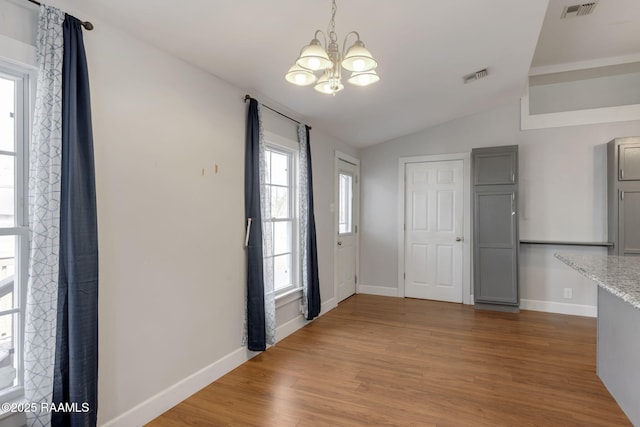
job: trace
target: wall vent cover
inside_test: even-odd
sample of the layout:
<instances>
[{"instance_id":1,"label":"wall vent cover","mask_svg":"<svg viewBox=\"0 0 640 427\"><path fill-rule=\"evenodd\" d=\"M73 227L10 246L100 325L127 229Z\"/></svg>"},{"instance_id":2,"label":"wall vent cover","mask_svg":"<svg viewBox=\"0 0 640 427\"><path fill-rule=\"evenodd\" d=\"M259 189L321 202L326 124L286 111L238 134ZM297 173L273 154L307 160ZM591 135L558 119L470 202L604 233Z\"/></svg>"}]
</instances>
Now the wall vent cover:
<instances>
[{"instance_id":1,"label":"wall vent cover","mask_svg":"<svg viewBox=\"0 0 640 427\"><path fill-rule=\"evenodd\" d=\"M484 68L473 73L463 76L464 83L466 84L480 79L488 76L488 69Z\"/></svg>"},{"instance_id":2,"label":"wall vent cover","mask_svg":"<svg viewBox=\"0 0 640 427\"><path fill-rule=\"evenodd\" d=\"M565 6L561 15L561 19L563 19L581 16L585 16L591 14L594 10L598 2L591 2L587 3L569 6Z\"/></svg>"}]
</instances>

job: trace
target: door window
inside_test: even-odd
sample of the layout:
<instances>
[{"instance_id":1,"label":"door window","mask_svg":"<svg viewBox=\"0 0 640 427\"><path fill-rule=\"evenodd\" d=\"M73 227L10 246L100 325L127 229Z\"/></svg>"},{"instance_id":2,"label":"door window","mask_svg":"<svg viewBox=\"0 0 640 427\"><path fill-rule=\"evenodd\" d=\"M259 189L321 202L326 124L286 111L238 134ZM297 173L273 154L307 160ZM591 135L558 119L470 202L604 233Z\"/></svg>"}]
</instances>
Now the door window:
<instances>
[{"instance_id":1,"label":"door window","mask_svg":"<svg viewBox=\"0 0 640 427\"><path fill-rule=\"evenodd\" d=\"M341 235L353 233L353 175L344 172L340 172L339 177L339 234Z\"/></svg>"}]
</instances>

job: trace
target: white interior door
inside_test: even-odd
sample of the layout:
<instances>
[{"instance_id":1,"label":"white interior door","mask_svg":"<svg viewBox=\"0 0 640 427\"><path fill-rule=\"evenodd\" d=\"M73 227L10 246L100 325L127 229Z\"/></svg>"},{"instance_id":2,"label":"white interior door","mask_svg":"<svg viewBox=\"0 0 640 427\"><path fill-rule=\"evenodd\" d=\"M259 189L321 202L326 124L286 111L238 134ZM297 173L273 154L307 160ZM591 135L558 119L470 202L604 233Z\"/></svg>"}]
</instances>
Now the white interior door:
<instances>
[{"instance_id":1,"label":"white interior door","mask_svg":"<svg viewBox=\"0 0 640 427\"><path fill-rule=\"evenodd\" d=\"M358 202L357 180L358 176L358 166L338 158L336 179L337 187L337 215L336 266L337 294L339 302L356 293L357 232Z\"/></svg>"},{"instance_id":2,"label":"white interior door","mask_svg":"<svg viewBox=\"0 0 640 427\"><path fill-rule=\"evenodd\" d=\"M463 293L462 289L463 213L463 160L448 160L406 164L405 173L405 296L410 297L453 302L462 302Z\"/></svg>"}]
</instances>

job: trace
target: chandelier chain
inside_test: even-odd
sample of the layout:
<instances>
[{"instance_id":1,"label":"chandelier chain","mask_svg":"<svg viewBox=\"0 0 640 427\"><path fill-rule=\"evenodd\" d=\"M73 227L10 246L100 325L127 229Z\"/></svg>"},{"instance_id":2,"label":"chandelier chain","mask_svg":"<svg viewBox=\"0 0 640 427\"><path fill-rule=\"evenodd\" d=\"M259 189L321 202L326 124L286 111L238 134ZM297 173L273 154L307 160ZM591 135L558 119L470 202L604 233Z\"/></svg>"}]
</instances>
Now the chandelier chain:
<instances>
[{"instance_id":1,"label":"chandelier chain","mask_svg":"<svg viewBox=\"0 0 640 427\"><path fill-rule=\"evenodd\" d=\"M327 31L329 35L329 38L331 42L337 42L337 36L335 30L335 18L337 10L336 0L333 0L332 5L332 14Z\"/></svg>"}]
</instances>

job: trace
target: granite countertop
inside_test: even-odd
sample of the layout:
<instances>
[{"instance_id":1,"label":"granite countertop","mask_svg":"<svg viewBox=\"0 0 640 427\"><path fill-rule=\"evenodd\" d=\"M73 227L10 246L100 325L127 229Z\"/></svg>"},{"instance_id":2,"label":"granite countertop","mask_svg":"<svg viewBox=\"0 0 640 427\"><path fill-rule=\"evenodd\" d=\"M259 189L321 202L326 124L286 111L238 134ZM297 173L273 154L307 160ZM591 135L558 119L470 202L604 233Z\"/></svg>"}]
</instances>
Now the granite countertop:
<instances>
[{"instance_id":1,"label":"granite countertop","mask_svg":"<svg viewBox=\"0 0 640 427\"><path fill-rule=\"evenodd\" d=\"M556 253L554 256L579 272L584 276L595 281L599 286L616 296L627 302L637 309L640 309L640 257L630 256L624 257L600 255L582 255L561 253Z\"/></svg>"}]
</instances>

